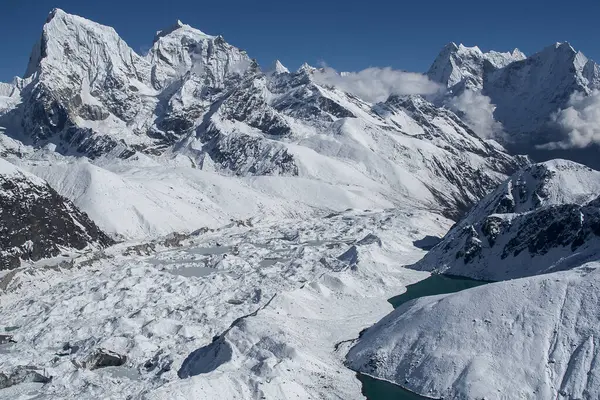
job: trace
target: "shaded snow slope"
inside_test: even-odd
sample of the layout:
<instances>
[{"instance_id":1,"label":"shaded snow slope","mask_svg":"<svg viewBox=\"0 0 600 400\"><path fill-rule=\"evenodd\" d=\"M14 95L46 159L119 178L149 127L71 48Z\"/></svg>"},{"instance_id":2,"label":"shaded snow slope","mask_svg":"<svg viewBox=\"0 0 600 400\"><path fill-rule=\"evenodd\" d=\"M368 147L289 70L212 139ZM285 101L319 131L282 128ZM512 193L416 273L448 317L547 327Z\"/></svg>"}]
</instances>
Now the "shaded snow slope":
<instances>
[{"instance_id":1,"label":"shaded snow slope","mask_svg":"<svg viewBox=\"0 0 600 400\"><path fill-rule=\"evenodd\" d=\"M487 196L447 233L443 240L412 268L471 277L484 280L501 280L571 268L596 255L600 245L600 205L598 195L600 191L600 172L570 161L555 160L529 166L514 175L493 192Z\"/></svg>"},{"instance_id":2,"label":"shaded snow slope","mask_svg":"<svg viewBox=\"0 0 600 400\"><path fill-rule=\"evenodd\" d=\"M496 132L496 137L513 151L529 154L539 160L563 157L584 161L593 167L598 165L587 152L575 147L584 147L594 141L588 138L588 143L570 144L565 137L578 127L557 123L555 114L572 106L572 96L584 98L593 94L600 88L600 66L566 42L553 44L527 57L517 50L511 53L483 52L477 47L467 47L451 43L444 47L428 71L429 78L449 88L450 101L466 101L461 97L466 90L475 92L486 97L479 98L479 103L489 97L489 105L486 109L502 125L503 131ZM469 108L481 108L484 104L472 104ZM562 144L562 152L556 151L556 147L556 143ZM475 111L466 109L466 113ZM546 145L541 149L538 145Z\"/></svg>"},{"instance_id":3,"label":"shaded snow slope","mask_svg":"<svg viewBox=\"0 0 600 400\"><path fill-rule=\"evenodd\" d=\"M484 88L484 93L489 96L497 107L494 114L497 119L502 122L505 128L513 134L541 134L540 130L546 127L550 122L550 115L566 107L571 95L576 92L581 92L586 95L591 94L594 89L600 88L600 67L594 62L565 42L550 46L524 60L512 63L504 68L492 72L485 77Z\"/></svg>"},{"instance_id":4,"label":"shaded snow slope","mask_svg":"<svg viewBox=\"0 0 600 400\"><path fill-rule=\"evenodd\" d=\"M405 304L365 332L356 346L347 355L348 365L355 370L397 383L418 393L435 398L485 399L594 399L600 396L600 370L597 366L599 325L598 308L600 281L600 264L593 262L573 270L485 285L454 294L426 297Z\"/></svg>"}]
</instances>

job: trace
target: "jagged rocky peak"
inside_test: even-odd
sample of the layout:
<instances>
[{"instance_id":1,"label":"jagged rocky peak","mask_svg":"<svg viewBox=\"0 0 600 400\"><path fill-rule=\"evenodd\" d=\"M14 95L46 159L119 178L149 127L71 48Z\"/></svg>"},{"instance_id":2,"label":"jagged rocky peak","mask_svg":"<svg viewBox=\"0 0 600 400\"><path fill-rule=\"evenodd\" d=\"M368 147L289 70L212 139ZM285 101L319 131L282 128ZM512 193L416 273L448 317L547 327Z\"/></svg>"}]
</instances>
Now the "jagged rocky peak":
<instances>
[{"instance_id":1,"label":"jagged rocky peak","mask_svg":"<svg viewBox=\"0 0 600 400\"><path fill-rule=\"evenodd\" d=\"M247 53L227 43L222 36L214 36L208 35L201 31L179 21L173 26L157 33L152 47L145 57L152 66L152 81L154 88L163 89L175 80L180 79L190 73L200 77L206 78L210 87L223 87L226 75L239 71L241 66L248 65L250 60Z\"/></svg>"},{"instance_id":2,"label":"jagged rocky peak","mask_svg":"<svg viewBox=\"0 0 600 400\"><path fill-rule=\"evenodd\" d=\"M169 35L178 30L186 30L190 32L199 37L213 38L213 36L208 35L201 31L190 26L191 25L184 24L181 20L177 20L176 23L169 27L169 28L157 31L153 42L157 41L161 38L165 36Z\"/></svg>"},{"instance_id":3,"label":"jagged rocky peak","mask_svg":"<svg viewBox=\"0 0 600 400\"><path fill-rule=\"evenodd\" d=\"M580 264L591 254L596 254L600 249L600 172L577 163L565 160L554 160L531 165L516 173L493 192L480 201L462 221L450 230L441 242L419 262L413 266L417 269L435 271L487 280L509 279L564 269L568 269Z\"/></svg>"},{"instance_id":4,"label":"jagged rocky peak","mask_svg":"<svg viewBox=\"0 0 600 400\"><path fill-rule=\"evenodd\" d=\"M276 75L290 72L279 60L275 60L267 69L265 72L269 75Z\"/></svg>"},{"instance_id":5,"label":"jagged rocky peak","mask_svg":"<svg viewBox=\"0 0 600 400\"><path fill-rule=\"evenodd\" d=\"M472 89L482 88L484 69L487 61L492 68L501 68L515 61L521 60L526 58L524 54L515 48L512 52L500 52L492 51L485 53L480 50L477 46L471 47L467 47L462 44L457 45L453 42L446 45L442 50L427 73L428 77L432 80L451 88L461 84Z\"/></svg>"},{"instance_id":6,"label":"jagged rocky peak","mask_svg":"<svg viewBox=\"0 0 600 400\"><path fill-rule=\"evenodd\" d=\"M127 134L137 142L143 141L143 125L151 123L148 114L152 112L154 100L147 95L154 93L150 86L150 64L126 45L114 29L56 9L50 15L43 27L41 37L33 50L23 83L22 100L13 114L21 120L19 125L24 135L30 137L34 144L42 146L49 142L55 144L60 152L74 152L93 157L124 146ZM100 120L104 127L101 131L96 128ZM129 150L120 153L132 154Z\"/></svg>"},{"instance_id":7,"label":"jagged rocky peak","mask_svg":"<svg viewBox=\"0 0 600 400\"><path fill-rule=\"evenodd\" d=\"M310 66L307 62L303 63L297 71L297 73L304 74L310 74L317 70L317 68Z\"/></svg>"},{"instance_id":8,"label":"jagged rocky peak","mask_svg":"<svg viewBox=\"0 0 600 400\"><path fill-rule=\"evenodd\" d=\"M56 256L66 249L82 249L88 246L104 247L115 243L93 223L86 214L77 209L70 201L60 195L43 180L15 166L4 159L0 159L0 270L16 268L20 265L20 260L36 260Z\"/></svg>"},{"instance_id":9,"label":"jagged rocky peak","mask_svg":"<svg viewBox=\"0 0 600 400\"><path fill-rule=\"evenodd\" d=\"M106 64L110 63L116 74L121 73L143 80L144 60L128 47L112 27L105 26L78 16L69 14L60 9L54 9L50 14L43 28L42 37L33 50L25 76L29 76L36 72L41 72L45 69L58 68L62 67L72 70L62 72L76 72L79 79L83 79L81 72L98 69L106 69Z\"/></svg>"}]
</instances>

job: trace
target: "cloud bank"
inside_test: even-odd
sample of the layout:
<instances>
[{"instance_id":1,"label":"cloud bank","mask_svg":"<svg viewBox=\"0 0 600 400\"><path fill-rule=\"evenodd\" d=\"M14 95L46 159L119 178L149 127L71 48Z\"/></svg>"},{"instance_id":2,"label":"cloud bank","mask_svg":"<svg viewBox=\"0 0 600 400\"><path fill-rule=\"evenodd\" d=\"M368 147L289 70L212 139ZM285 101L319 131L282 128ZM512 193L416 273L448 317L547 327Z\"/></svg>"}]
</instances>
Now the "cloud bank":
<instances>
[{"instance_id":1,"label":"cloud bank","mask_svg":"<svg viewBox=\"0 0 600 400\"><path fill-rule=\"evenodd\" d=\"M370 68L357 72L345 72L341 74L329 67L325 67L314 72L313 77L317 83L325 85L334 86L346 92L350 93L370 102L381 102L386 100L391 94L400 95L409 95L413 94L426 95L431 95L440 92L442 89L440 85L428 79L425 75L417 73L412 73L396 70L389 68Z\"/></svg>"},{"instance_id":2,"label":"cloud bank","mask_svg":"<svg viewBox=\"0 0 600 400\"><path fill-rule=\"evenodd\" d=\"M485 139L496 139L501 138L504 134L503 126L500 122L495 120L494 115L495 106L489 97L484 95L477 91L470 90L466 90L458 96L452 98L447 102L447 106L453 111L459 114L477 135Z\"/></svg>"},{"instance_id":3,"label":"cloud bank","mask_svg":"<svg viewBox=\"0 0 600 400\"><path fill-rule=\"evenodd\" d=\"M421 95L425 96L445 93L446 88L441 85L432 81L425 75L418 73L413 73L387 68L370 68L357 72L346 72L340 73L328 67L314 71L313 77L317 83L325 85L334 86L343 91L350 93L373 103L385 101L391 95ZM491 102L490 98L478 92L467 90L462 94L447 101L446 106L461 115L467 124L480 136L484 138L497 138L504 133L501 123L494 119L493 114L495 107Z\"/></svg>"},{"instance_id":4,"label":"cloud bank","mask_svg":"<svg viewBox=\"0 0 600 400\"><path fill-rule=\"evenodd\" d=\"M600 91L596 90L589 96L579 92L572 94L566 108L559 111L552 115L551 119L566 136L563 140L546 144L538 147L545 149L559 149L582 148L586 147L592 144L600 144Z\"/></svg>"}]
</instances>

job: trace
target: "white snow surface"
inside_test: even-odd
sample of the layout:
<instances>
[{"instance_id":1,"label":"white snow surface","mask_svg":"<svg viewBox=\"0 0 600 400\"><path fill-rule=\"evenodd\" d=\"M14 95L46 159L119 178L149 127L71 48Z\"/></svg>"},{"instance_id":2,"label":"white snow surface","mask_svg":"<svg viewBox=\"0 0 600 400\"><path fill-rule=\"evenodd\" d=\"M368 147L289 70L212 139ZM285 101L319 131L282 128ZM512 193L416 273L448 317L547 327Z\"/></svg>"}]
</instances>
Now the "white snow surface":
<instances>
[{"instance_id":1,"label":"white snow surface","mask_svg":"<svg viewBox=\"0 0 600 400\"><path fill-rule=\"evenodd\" d=\"M51 382L37 389L28 386L22 389L40 399L125 399L185 399L197 397L241 399L285 399L362 398L359 380L342 364L349 341L392 309L385 299L403 291L404 286L426 277L426 273L404 269L398 263L416 261L423 253L411 244L426 235L440 235L452 223L431 213L399 210L372 212L355 210L322 218L282 219L274 224L238 222L214 231L202 231L181 240L179 248L156 243L153 250L133 242L119 244L101 253L87 253L67 262L25 266L2 278L0 318L15 342L1 348L0 370L7 371L21 365L33 365L41 373L53 377ZM99 347L128 357L124 366L89 370L88 357ZM0 392L0 399L13 396L18 386ZM361 241L370 234L376 235L382 243ZM71 354L64 354L65 342L78 349Z\"/></svg>"},{"instance_id":2,"label":"white snow surface","mask_svg":"<svg viewBox=\"0 0 600 400\"><path fill-rule=\"evenodd\" d=\"M22 178L26 179L30 183L39 186L46 186L46 182L42 179L35 175L20 168L4 159L0 158L0 173L5 179L10 180L14 178Z\"/></svg>"},{"instance_id":3,"label":"white snow surface","mask_svg":"<svg viewBox=\"0 0 600 400\"><path fill-rule=\"evenodd\" d=\"M87 213L102 230L116 237L126 239L155 238L174 232L190 232L203 227L219 227L233 220L253 218L260 220L277 220L281 218L300 218L353 208L370 209L381 209L407 203L406 199L394 199L394 193L367 180L362 186L358 180L352 181L352 169L348 169L346 184L330 183L325 180L296 177L263 176L259 177L239 177L225 176L184 166L166 165L149 159L125 160L118 162L112 159L97 160L92 163L84 158L78 159L57 157L53 154L42 154L35 152L30 158L10 159L45 180L62 195L72 200L76 206ZM382 195L370 190L380 190Z\"/></svg>"},{"instance_id":4,"label":"white snow surface","mask_svg":"<svg viewBox=\"0 0 600 400\"><path fill-rule=\"evenodd\" d=\"M593 262L572 270L485 285L453 294L424 297L404 304L367 331L347 355L350 368L394 382L423 395L435 398L479 399L595 399L600 397L600 370L598 366L598 339L600 324L598 309L600 282L600 263Z\"/></svg>"}]
</instances>

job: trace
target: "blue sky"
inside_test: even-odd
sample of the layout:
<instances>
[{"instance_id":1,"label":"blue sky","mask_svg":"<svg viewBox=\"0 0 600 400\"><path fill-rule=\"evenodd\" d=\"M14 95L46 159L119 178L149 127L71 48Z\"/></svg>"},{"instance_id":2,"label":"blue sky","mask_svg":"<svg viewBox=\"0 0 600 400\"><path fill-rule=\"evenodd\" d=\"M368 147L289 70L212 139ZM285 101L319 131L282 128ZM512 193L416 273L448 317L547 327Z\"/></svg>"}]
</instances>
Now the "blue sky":
<instances>
[{"instance_id":1,"label":"blue sky","mask_svg":"<svg viewBox=\"0 0 600 400\"><path fill-rule=\"evenodd\" d=\"M134 50L142 52L151 45L155 31L170 26L178 19L210 34L222 34L228 42L245 50L263 66L278 58L291 69L295 69L305 61L314 65L324 62L336 69L354 71L373 66L385 66L412 71L425 71L445 43L451 41L478 46L484 50L493 49L503 51L518 47L528 55L556 41L567 41L593 59L600 60L600 48L597 29L600 12L600 1L584 0L571 1L505 0L493 1L457 0L453 1L425 0L402 1L314 0L291 1L211 0L117 0L90 1L84 0L2 0L0 7L0 81L8 81L15 75L23 75L31 48L39 37L44 20L51 9L57 7L115 28Z\"/></svg>"}]
</instances>

